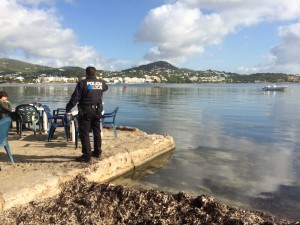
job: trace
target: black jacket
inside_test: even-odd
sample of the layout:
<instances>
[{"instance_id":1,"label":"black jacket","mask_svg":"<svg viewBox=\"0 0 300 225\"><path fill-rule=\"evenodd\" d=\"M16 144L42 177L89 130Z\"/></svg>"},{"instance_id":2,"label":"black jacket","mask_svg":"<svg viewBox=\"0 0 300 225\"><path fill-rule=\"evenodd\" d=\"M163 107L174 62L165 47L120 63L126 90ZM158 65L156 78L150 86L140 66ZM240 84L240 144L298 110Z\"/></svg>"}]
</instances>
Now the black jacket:
<instances>
[{"instance_id":1,"label":"black jacket","mask_svg":"<svg viewBox=\"0 0 300 225\"><path fill-rule=\"evenodd\" d=\"M66 108L66 113L71 112L71 110L78 102L80 106L89 105L93 105L102 104L102 100L103 92L109 89L105 81L101 79L97 79L96 77L87 77L87 78L78 82L69 102L67 103Z\"/></svg>"},{"instance_id":2,"label":"black jacket","mask_svg":"<svg viewBox=\"0 0 300 225\"><path fill-rule=\"evenodd\" d=\"M10 115L11 115L12 107L10 103L8 102L4 102L0 100L0 118L7 117Z\"/></svg>"}]
</instances>

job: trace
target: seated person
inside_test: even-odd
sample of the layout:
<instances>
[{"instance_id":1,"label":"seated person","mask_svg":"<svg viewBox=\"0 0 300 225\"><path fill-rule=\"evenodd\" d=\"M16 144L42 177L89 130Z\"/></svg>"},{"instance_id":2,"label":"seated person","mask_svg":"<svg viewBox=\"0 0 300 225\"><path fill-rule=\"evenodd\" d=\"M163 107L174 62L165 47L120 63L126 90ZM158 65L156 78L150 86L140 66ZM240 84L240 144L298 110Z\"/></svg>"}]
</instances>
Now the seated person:
<instances>
[{"instance_id":1,"label":"seated person","mask_svg":"<svg viewBox=\"0 0 300 225\"><path fill-rule=\"evenodd\" d=\"M13 109L10 103L7 98L8 98L8 94L4 91L0 91L0 119L2 118L11 116L12 112L13 110L14 112L14 107Z\"/></svg>"},{"instance_id":2,"label":"seated person","mask_svg":"<svg viewBox=\"0 0 300 225\"><path fill-rule=\"evenodd\" d=\"M38 102L38 98L35 98L35 101L31 104L36 107L36 108L44 106L42 104Z\"/></svg>"}]
</instances>

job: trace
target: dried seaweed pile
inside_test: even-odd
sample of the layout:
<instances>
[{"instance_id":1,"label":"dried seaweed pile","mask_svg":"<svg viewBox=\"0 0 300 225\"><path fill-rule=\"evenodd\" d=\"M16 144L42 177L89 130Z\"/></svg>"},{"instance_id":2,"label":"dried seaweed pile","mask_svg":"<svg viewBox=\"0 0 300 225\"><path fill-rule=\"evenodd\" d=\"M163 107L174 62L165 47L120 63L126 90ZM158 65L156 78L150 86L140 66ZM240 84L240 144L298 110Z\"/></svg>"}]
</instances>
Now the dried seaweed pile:
<instances>
[{"instance_id":1,"label":"dried seaweed pile","mask_svg":"<svg viewBox=\"0 0 300 225\"><path fill-rule=\"evenodd\" d=\"M219 203L212 198L204 195L194 198L183 193L179 193L174 195L162 192L151 190L139 190L107 184L98 184L90 182L80 176L66 184L59 196L43 201L35 201L25 206L14 208L1 214L0 219L2 225L9 224L93 224L103 224L107 225L112 224L185 224L244 224L300 224L284 221L277 221L272 217L260 212L242 210L238 208L225 205Z\"/></svg>"}]
</instances>

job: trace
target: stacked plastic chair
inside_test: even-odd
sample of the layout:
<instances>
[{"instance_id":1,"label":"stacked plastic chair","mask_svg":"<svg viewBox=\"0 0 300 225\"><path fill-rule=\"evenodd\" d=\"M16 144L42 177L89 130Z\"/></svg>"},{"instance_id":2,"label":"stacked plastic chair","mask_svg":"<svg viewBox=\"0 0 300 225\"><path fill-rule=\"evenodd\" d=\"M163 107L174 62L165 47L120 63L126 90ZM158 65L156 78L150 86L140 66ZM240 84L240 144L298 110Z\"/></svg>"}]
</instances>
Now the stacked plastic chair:
<instances>
[{"instance_id":1,"label":"stacked plastic chair","mask_svg":"<svg viewBox=\"0 0 300 225\"><path fill-rule=\"evenodd\" d=\"M6 117L1 119L0 120L0 125L1 129L0 130L0 147L4 147L11 162L12 163L14 163L13 157L11 152L10 147L8 143L8 135L11 123L11 121L12 121L10 117ZM1 171L1 166L0 169Z\"/></svg>"},{"instance_id":2,"label":"stacked plastic chair","mask_svg":"<svg viewBox=\"0 0 300 225\"><path fill-rule=\"evenodd\" d=\"M39 131L41 134L41 123L42 123L41 119L40 114L36 108L32 105L28 104L23 104L17 106L15 111L17 115L16 117L17 131L21 137L23 129L23 125L32 125L33 127L34 135L36 135L36 128L38 124L39 126Z\"/></svg>"}]
</instances>

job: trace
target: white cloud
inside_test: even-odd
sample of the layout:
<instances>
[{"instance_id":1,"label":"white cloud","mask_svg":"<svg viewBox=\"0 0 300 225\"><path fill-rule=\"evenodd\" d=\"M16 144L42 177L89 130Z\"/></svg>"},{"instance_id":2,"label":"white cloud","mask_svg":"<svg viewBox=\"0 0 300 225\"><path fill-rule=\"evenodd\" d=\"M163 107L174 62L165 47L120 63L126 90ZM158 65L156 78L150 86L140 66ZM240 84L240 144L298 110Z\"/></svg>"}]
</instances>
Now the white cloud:
<instances>
[{"instance_id":1,"label":"white cloud","mask_svg":"<svg viewBox=\"0 0 300 225\"><path fill-rule=\"evenodd\" d=\"M300 23L295 23L297 24L292 24L287 26L283 26L279 28L279 34L280 40L279 44L271 49L269 54L265 58L264 62L256 67L252 68L242 67L238 69L242 73L267 72L278 72L295 74L299 74L300 68L300 59L299 55L300 47Z\"/></svg>"},{"instance_id":2,"label":"white cloud","mask_svg":"<svg viewBox=\"0 0 300 225\"><path fill-rule=\"evenodd\" d=\"M146 16L136 32L136 39L140 42L148 42L154 45L145 56L146 60L154 61L159 60L165 60L173 62L186 60L196 55L202 54L207 46L220 44L224 38L228 35L246 27L256 25L263 22L284 21L292 22L300 19L300 1L296 0L283 1L281 0L267 0L263 1L259 0L179 0L175 1L167 1L170 3L151 10ZM279 55L284 53L281 49L282 45L272 50L271 54L278 59ZM281 35L282 40L288 38ZM299 41L299 36L295 37ZM290 48L291 51L295 50Z\"/></svg>"},{"instance_id":3,"label":"white cloud","mask_svg":"<svg viewBox=\"0 0 300 225\"><path fill-rule=\"evenodd\" d=\"M87 65L93 65L100 69L104 67L103 60L98 53L94 50L92 46L80 46L77 42L77 38L73 30L64 28L61 25L60 20L54 8L45 9L33 8L20 4L20 2L33 4L48 3L55 2L51 0L24 0L20 1L12 0L0 0L0 25L1 29L0 42L0 57L8 57L12 56L21 60L25 60L28 62L39 63L56 67L72 65L85 67Z\"/></svg>"},{"instance_id":4,"label":"white cloud","mask_svg":"<svg viewBox=\"0 0 300 225\"><path fill-rule=\"evenodd\" d=\"M293 24L288 26L282 27L280 27L279 32L280 40L281 40L279 45L275 47L271 50L272 55L276 56L276 60L278 64L285 64L289 63L296 64L300 64L299 50L300 44L300 23L296 23L298 24Z\"/></svg>"},{"instance_id":5,"label":"white cloud","mask_svg":"<svg viewBox=\"0 0 300 225\"><path fill-rule=\"evenodd\" d=\"M228 33L227 29L214 29L210 24L215 24L215 27L222 27L222 23L220 16L216 14L208 15L204 15L197 9L193 9L187 8L180 3L178 3L171 5L165 5L155 9L151 10L137 31L136 37L139 41L155 43L157 46L150 49L146 56L146 59L153 60L159 58L172 60L172 58L183 59L188 56L203 53L204 49L203 50L204 45L220 43L219 42L224 33Z\"/></svg>"},{"instance_id":6,"label":"white cloud","mask_svg":"<svg viewBox=\"0 0 300 225\"><path fill-rule=\"evenodd\" d=\"M266 71L270 69L278 69L292 72L300 70L297 55L299 51L299 24L290 25L300 20L300 0L291 0L285 1L277 0L167 0L168 4L150 10L136 31L135 37L137 41L150 43L154 44L145 55L142 62L151 62L159 60L166 60L172 63L181 63L196 56L203 55L208 46L222 44L223 40L228 34L237 33L243 28L266 22L283 21L282 26L278 34L281 41L278 45L272 48L263 63L254 68L241 67L241 71ZM74 31L61 25L61 17L54 7L56 3L64 1L70 3L75 0L0 0L0 25L1 29L0 42L0 57L12 57L31 62L37 62L52 66L73 65L85 67L89 63L101 69L121 68L121 60L104 59L92 46L81 46Z\"/></svg>"}]
</instances>

